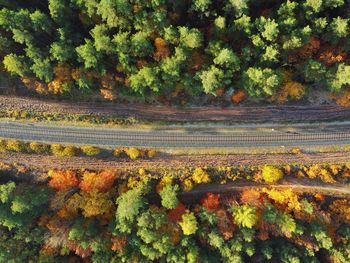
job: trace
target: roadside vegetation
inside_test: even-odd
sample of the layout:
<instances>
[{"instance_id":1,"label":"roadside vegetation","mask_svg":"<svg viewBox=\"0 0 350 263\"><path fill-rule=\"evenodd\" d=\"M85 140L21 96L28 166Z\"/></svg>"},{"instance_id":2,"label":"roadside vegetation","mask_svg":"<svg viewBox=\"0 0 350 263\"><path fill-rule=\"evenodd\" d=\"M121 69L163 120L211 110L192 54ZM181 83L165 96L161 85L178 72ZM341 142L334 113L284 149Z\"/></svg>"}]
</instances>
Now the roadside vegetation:
<instances>
[{"instance_id":1,"label":"roadside vegetation","mask_svg":"<svg viewBox=\"0 0 350 263\"><path fill-rule=\"evenodd\" d=\"M34 261L39 262L76 261L84 260L91 262L194 262L266 262L270 261L287 262L334 262L347 263L350 259L349 249L350 243L350 202L348 198L338 198L318 193L295 192L291 189L263 188L250 188L218 194L204 191L193 195L176 178L169 175L157 178L144 168L132 175L141 179L133 181L131 175L125 177L124 171L109 170L93 171L82 169L78 171L66 170L52 170L48 172L49 181L39 184L15 183L3 174L0 186L0 229L1 233L0 258L1 262L9 262L14 258L20 262ZM197 168L191 171L191 179L196 185L209 184L215 180L208 175L209 169Z\"/></svg>"},{"instance_id":2,"label":"roadside vegetation","mask_svg":"<svg viewBox=\"0 0 350 263\"><path fill-rule=\"evenodd\" d=\"M205 0L179 1L124 1L116 3L110 1L68 0L31 1L30 3L21 1L5 0L0 5L0 58L3 62L3 70L20 78L25 86L43 95L71 96L75 95L88 97L98 94L108 100L116 100L120 94L148 98L156 95L161 102L177 101L183 103L202 94L210 94L217 97L230 96L235 104L248 96L279 102L301 99L311 91L321 90L340 94L339 103L343 105L349 104L350 65L348 56L349 48L349 3L343 0L287 1L274 0L260 1Z\"/></svg>"},{"instance_id":3,"label":"roadside vegetation","mask_svg":"<svg viewBox=\"0 0 350 263\"><path fill-rule=\"evenodd\" d=\"M312 165L296 165L274 166L268 165L269 169L273 169L275 173L271 173L268 180L264 175L267 166L214 167L193 167L173 169L147 169L147 167L137 169L129 168L131 169L118 170L117 177L126 179L129 187L134 186L146 181L159 180L160 186L169 182L173 182L178 185L177 189L186 192L190 191L197 186L203 184L223 185L235 182L239 183L250 182L267 185L272 185L280 183L285 179L298 179L306 181L310 181L314 180L315 184L320 183L343 185L350 186L350 164L316 164ZM58 170L51 170L51 177L55 178L56 174L60 181L64 176L66 171ZM79 178L84 176L79 171L75 171L75 177ZM74 170L69 170L70 174Z\"/></svg>"},{"instance_id":4,"label":"roadside vegetation","mask_svg":"<svg viewBox=\"0 0 350 263\"><path fill-rule=\"evenodd\" d=\"M152 158L157 155L157 151L153 149L147 149L131 147L124 147L116 148L112 150L89 145L77 146L73 145L53 144L49 144L38 142L26 142L18 140L6 139L0 139L0 153L5 152L26 153L33 154L52 155L58 157L88 156L91 157L99 157L103 158L112 157L124 158L127 157L133 160L140 158Z\"/></svg>"},{"instance_id":5,"label":"roadside vegetation","mask_svg":"<svg viewBox=\"0 0 350 263\"><path fill-rule=\"evenodd\" d=\"M154 121L150 122L133 117L125 117L108 115L88 114L77 114L59 113L31 111L24 111L14 110L0 109L0 119L6 119L23 120L35 122L46 122L67 123L94 125L124 126L131 126L149 124L160 124L160 122Z\"/></svg>"}]
</instances>

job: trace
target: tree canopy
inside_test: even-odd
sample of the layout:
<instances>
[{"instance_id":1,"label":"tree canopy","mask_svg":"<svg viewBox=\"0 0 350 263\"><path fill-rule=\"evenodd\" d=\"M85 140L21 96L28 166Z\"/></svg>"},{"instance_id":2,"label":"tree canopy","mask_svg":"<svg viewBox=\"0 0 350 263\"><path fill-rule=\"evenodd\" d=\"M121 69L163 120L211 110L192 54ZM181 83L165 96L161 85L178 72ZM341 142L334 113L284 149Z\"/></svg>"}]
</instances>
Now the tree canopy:
<instances>
[{"instance_id":1,"label":"tree canopy","mask_svg":"<svg viewBox=\"0 0 350 263\"><path fill-rule=\"evenodd\" d=\"M288 72L290 81L297 82L309 89L322 88L337 93L350 85L347 55L349 39L349 3L345 1L335 1L307 0L302 2L286 0L257 1L209 0L174 1L125 1L89 0L40 1L4 1L0 2L0 57L7 72L23 79L29 86L42 93L66 94L85 93L100 89L102 95L110 92L147 96L151 94L168 96L206 94L221 95L221 91L244 90L249 96L267 98L272 96L287 83L282 72ZM64 78L59 74L55 74L55 67L67 67L70 78ZM108 89L105 84L106 75L110 77Z\"/></svg>"}]
</instances>

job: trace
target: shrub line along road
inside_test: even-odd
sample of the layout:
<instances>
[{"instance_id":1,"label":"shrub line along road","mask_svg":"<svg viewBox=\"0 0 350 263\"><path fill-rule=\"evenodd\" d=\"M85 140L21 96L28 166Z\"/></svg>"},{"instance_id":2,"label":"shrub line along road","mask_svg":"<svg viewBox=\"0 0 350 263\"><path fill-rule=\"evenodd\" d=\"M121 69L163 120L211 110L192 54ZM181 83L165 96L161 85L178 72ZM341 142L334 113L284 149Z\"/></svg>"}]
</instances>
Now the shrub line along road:
<instances>
[{"instance_id":1,"label":"shrub line along road","mask_svg":"<svg viewBox=\"0 0 350 263\"><path fill-rule=\"evenodd\" d=\"M223 133L213 129L210 133L201 131L168 129L161 130L139 129L125 129L67 126L50 125L39 123L32 124L26 123L2 121L0 124L0 137L31 141L39 141L53 143L80 144L85 144L115 147L129 146L162 148L171 147L188 147L192 148L207 147L249 147L292 146L336 145L345 144L350 144L350 124L347 123L334 125L333 123L324 124L322 128L317 124L305 124L305 126L299 125L297 129L290 131L288 127L280 130L270 129L264 129L263 126L250 127L245 130L241 126L238 131L233 128L228 132Z\"/></svg>"}]
</instances>

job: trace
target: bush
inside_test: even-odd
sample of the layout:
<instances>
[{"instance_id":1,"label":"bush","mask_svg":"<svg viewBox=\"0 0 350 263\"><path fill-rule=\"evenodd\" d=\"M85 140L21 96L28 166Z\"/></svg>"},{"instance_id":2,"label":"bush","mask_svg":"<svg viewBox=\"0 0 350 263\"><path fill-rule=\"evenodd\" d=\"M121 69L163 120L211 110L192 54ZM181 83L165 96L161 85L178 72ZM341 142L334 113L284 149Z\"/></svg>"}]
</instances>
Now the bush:
<instances>
[{"instance_id":1,"label":"bush","mask_svg":"<svg viewBox=\"0 0 350 263\"><path fill-rule=\"evenodd\" d=\"M6 152L7 150L6 145L6 141L4 140L0 140L0 152Z\"/></svg>"},{"instance_id":2,"label":"bush","mask_svg":"<svg viewBox=\"0 0 350 263\"><path fill-rule=\"evenodd\" d=\"M279 168L274 166L266 165L262 168L262 176L265 182L270 183L274 183L278 182L282 177L283 179L283 171Z\"/></svg>"},{"instance_id":3,"label":"bush","mask_svg":"<svg viewBox=\"0 0 350 263\"><path fill-rule=\"evenodd\" d=\"M62 145L58 144L52 144L50 147L51 152L54 156L61 157L63 153L64 147Z\"/></svg>"},{"instance_id":4,"label":"bush","mask_svg":"<svg viewBox=\"0 0 350 263\"><path fill-rule=\"evenodd\" d=\"M66 146L63 151L62 154L63 157L70 157L77 156L79 153L79 148L78 148L74 146Z\"/></svg>"},{"instance_id":5,"label":"bush","mask_svg":"<svg viewBox=\"0 0 350 263\"><path fill-rule=\"evenodd\" d=\"M51 147L51 152L54 156L59 157L70 157L77 156L79 152L79 150L77 147L73 146L68 146L64 147L63 145L57 144L52 144Z\"/></svg>"},{"instance_id":6,"label":"bush","mask_svg":"<svg viewBox=\"0 0 350 263\"><path fill-rule=\"evenodd\" d=\"M83 154L84 154L88 156L96 156L100 154L101 152L102 151L98 148L93 146L86 145L88 146L83 146L80 148Z\"/></svg>"},{"instance_id":7,"label":"bush","mask_svg":"<svg viewBox=\"0 0 350 263\"><path fill-rule=\"evenodd\" d=\"M147 156L150 158L152 158L156 157L157 153L157 151L153 149L151 149L147 151Z\"/></svg>"},{"instance_id":8,"label":"bush","mask_svg":"<svg viewBox=\"0 0 350 263\"><path fill-rule=\"evenodd\" d=\"M22 142L17 140L8 140L6 143L6 148L8 151L19 152L24 152L26 148L25 145L26 144Z\"/></svg>"},{"instance_id":9,"label":"bush","mask_svg":"<svg viewBox=\"0 0 350 263\"><path fill-rule=\"evenodd\" d=\"M195 183L199 184L204 183L209 183L210 181L209 175L208 174L204 169L200 168L196 168L193 173L192 175L192 179Z\"/></svg>"},{"instance_id":10,"label":"bush","mask_svg":"<svg viewBox=\"0 0 350 263\"><path fill-rule=\"evenodd\" d=\"M124 152L124 150L119 148L117 148L113 151L113 155L117 157L121 157Z\"/></svg>"},{"instance_id":11,"label":"bush","mask_svg":"<svg viewBox=\"0 0 350 263\"><path fill-rule=\"evenodd\" d=\"M137 148L128 148L124 150L127 155L128 155L130 159L135 160L140 157L141 153L140 152Z\"/></svg>"},{"instance_id":12,"label":"bush","mask_svg":"<svg viewBox=\"0 0 350 263\"><path fill-rule=\"evenodd\" d=\"M50 147L49 145L37 142L31 142L28 147L29 149L29 151L39 154L48 153L50 151Z\"/></svg>"}]
</instances>

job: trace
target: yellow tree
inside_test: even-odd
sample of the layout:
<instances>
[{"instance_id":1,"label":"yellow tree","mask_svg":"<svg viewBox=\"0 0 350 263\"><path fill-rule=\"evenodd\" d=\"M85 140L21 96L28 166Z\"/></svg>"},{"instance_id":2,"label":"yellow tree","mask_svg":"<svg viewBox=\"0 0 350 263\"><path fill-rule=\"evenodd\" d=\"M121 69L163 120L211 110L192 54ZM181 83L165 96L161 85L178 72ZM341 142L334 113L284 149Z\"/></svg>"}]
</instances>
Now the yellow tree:
<instances>
[{"instance_id":1,"label":"yellow tree","mask_svg":"<svg viewBox=\"0 0 350 263\"><path fill-rule=\"evenodd\" d=\"M95 190L90 192L83 192L74 194L69 200L67 206L68 209L73 211L78 209L82 209L84 217L88 217L97 216L103 215L111 217L115 209L114 203L113 203L110 192L104 193L99 192Z\"/></svg>"}]
</instances>

